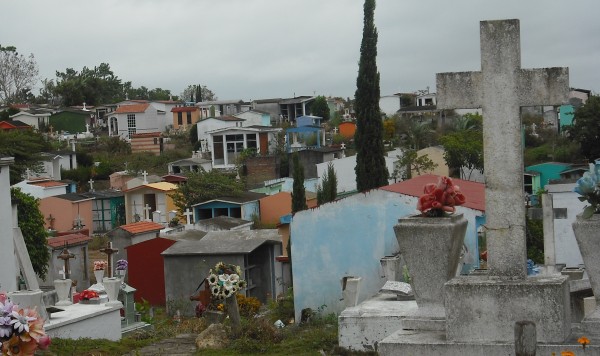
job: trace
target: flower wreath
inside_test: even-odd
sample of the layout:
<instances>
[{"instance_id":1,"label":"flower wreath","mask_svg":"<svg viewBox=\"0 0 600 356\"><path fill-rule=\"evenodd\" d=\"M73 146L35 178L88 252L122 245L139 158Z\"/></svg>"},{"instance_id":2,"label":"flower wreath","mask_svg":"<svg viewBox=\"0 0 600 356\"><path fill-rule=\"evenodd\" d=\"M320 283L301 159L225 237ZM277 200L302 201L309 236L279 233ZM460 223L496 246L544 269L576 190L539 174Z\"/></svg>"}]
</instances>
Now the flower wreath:
<instances>
[{"instance_id":1,"label":"flower wreath","mask_svg":"<svg viewBox=\"0 0 600 356\"><path fill-rule=\"evenodd\" d=\"M241 270L239 266L231 264L226 264L222 262L218 262L214 269L210 269L208 279L212 297L216 299L224 299L233 295L247 286L246 281L240 278Z\"/></svg>"}]
</instances>

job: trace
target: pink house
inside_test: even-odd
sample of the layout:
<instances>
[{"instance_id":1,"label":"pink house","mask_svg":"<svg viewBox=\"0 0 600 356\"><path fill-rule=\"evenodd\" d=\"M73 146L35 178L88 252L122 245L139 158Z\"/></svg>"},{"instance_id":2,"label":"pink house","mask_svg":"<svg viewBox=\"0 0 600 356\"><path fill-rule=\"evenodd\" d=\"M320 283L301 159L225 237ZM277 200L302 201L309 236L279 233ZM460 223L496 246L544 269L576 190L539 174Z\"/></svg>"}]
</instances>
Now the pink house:
<instances>
[{"instance_id":1,"label":"pink house","mask_svg":"<svg viewBox=\"0 0 600 356\"><path fill-rule=\"evenodd\" d=\"M92 201L94 198L87 197L76 193L69 193L45 198L40 200L40 211L43 215L45 220L45 228L55 230L59 232L66 231L80 230L87 226L87 234L91 236L93 218L92 211Z\"/></svg>"}]
</instances>

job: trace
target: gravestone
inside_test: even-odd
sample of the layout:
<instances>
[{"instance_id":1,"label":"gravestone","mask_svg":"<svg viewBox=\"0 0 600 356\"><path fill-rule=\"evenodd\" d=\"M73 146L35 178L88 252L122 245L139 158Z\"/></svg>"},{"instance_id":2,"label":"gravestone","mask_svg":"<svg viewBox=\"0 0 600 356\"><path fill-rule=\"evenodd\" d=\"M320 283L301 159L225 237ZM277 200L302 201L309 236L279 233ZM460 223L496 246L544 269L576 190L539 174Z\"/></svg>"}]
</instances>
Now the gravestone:
<instances>
[{"instance_id":1,"label":"gravestone","mask_svg":"<svg viewBox=\"0 0 600 356\"><path fill-rule=\"evenodd\" d=\"M527 320L535 322L539 342L562 342L570 335L569 287L566 278L557 275L527 279L526 259L525 214L523 175L523 151L521 133L520 108L524 106L547 105L559 105L567 100L569 89L567 68L521 69L520 40L520 20L501 20L480 22L481 72L437 73L437 105L439 109L474 108L481 107L483 116L484 163L486 217L485 231L487 240L489 275L454 279L445 284L445 297L447 321L447 338L454 341L507 342L514 339L513 327L516 321Z\"/></svg>"},{"instance_id":2,"label":"gravestone","mask_svg":"<svg viewBox=\"0 0 600 356\"><path fill-rule=\"evenodd\" d=\"M444 285L445 337L441 343L432 331L401 331L383 340L379 345L380 355L403 354L430 354L432 344L442 344L434 354L508 354L505 350L514 350L514 327L516 322L525 320L535 323L537 339L539 343L562 343L570 336L571 326L569 285L566 277L558 275L527 277L526 264L525 211L520 110L521 106L558 105L566 101L569 89L568 68L520 69L520 27L519 20L480 21L481 72L437 73L437 109L481 108L483 116L484 161L486 220L485 229L488 251L488 274L455 277ZM485 350L497 350L492 353Z\"/></svg>"}]
</instances>

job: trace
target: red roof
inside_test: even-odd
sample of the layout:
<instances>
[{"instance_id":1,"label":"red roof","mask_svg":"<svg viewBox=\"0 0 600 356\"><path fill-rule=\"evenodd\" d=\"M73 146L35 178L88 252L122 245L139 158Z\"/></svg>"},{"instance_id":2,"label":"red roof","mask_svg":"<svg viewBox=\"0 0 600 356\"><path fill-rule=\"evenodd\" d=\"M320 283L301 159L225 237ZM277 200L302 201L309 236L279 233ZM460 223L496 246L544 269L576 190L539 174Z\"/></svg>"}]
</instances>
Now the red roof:
<instances>
[{"instance_id":1,"label":"red roof","mask_svg":"<svg viewBox=\"0 0 600 356\"><path fill-rule=\"evenodd\" d=\"M437 183L440 176L428 174L429 175L424 175L390 185L379 188L379 189L396 193L419 197L424 194L423 193L424 186L429 183ZM485 185L482 183L475 182L458 179L453 178L454 184L460 187L461 192L466 196L466 202L462 206L481 211L485 211Z\"/></svg>"},{"instance_id":2,"label":"red roof","mask_svg":"<svg viewBox=\"0 0 600 356\"><path fill-rule=\"evenodd\" d=\"M176 107L171 109L171 112L190 112L197 111L200 109L197 107L193 107L187 106L189 107Z\"/></svg>"},{"instance_id":3,"label":"red roof","mask_svg":"<svg viewBox=\"0 0 600 356\"><path fill-rule=\"evenodd\" d=\"M48 238L47 243L50 246L55 249L64 247L66 242L67 246L77 245L86 242L92 241L92 238L86 235L79 233L75 233L73 234L63 235L61 236Z\"/></svg>"},{"instance_id":4,"label":"red roof","mask_svg":"<svg viewBox=\"0 0 600 356\"><path fill-rule=\"evenodd\" d=\"M65 183L54 181L31 181L27 184L43 187L50 187L67 186L67 184Z\"/></svg>"},{"instance_id":5,"label":"red roof","mask_svg":"<svg viewBox=\"0 0 600 356\"><path fill-rule=\"evenodd\" d=\"M139 234L149 232L158 231L164 228L164 226L160 224L149 221L141 221L139 222L133 223L125 225L120 226L120 228L132 234Z\"/></svg>"},{"instance_id":6,"label":"red roof","mask_svg":"<svg viewBox=\"0 0 600 356\"><path fill-rule=\"evenodd\" d=\"M141 113L146 111L146 109L151 105L147 103L146 104L142 104L124 105L116 109L114 113Z\"/></svg>"}]
</instances>

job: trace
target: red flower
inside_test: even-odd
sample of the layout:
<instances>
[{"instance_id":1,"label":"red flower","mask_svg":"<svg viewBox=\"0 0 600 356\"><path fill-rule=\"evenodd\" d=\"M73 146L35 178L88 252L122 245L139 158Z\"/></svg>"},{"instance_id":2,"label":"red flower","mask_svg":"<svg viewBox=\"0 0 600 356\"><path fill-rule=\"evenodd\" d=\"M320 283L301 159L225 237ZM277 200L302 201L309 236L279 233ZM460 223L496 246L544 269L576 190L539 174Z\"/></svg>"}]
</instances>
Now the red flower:
<instances>
[{"instance_id":1,"label":"red flower","mask_svg":"<svg viewBox=\"0 0 600 356\"><path fill-rule=\"evenodd\" d=\"M99 296L97 292L95 291L89 290L85 290L80 293L80 295L81 299L86 300L88 300L94 298L98 298Z\"/></svg>"},{"instance_id":2,"label":"red flower","mask_svg":"<svg viewBox=\"0 0 600 356\"><path fill-rule=\"evenodd\" d=\"M429 183L424 186L424 192L425 194L420 197L417 204L417 208L423 215L434 216L442 216L444 212L452 213L455 212L455 206L463 205L467 199L465 197L460 191L459 187L453 184L452 179L448 177L441 176L437 184Z\"/></svg>"}]
</instances>

